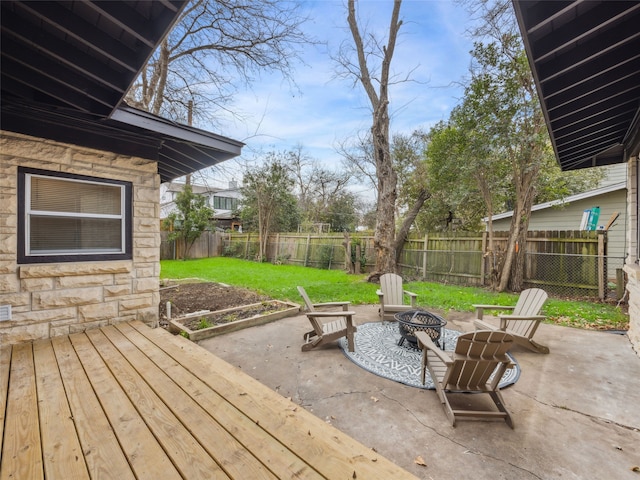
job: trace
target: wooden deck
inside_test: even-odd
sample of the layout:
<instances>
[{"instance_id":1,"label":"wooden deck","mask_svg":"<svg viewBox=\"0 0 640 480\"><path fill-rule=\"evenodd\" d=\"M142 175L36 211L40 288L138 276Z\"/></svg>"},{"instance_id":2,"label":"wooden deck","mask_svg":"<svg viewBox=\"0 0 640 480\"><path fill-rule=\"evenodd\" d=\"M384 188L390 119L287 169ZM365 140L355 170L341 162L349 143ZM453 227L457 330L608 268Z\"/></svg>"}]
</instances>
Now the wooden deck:
<instances>
[{"instance_id":1,"label":"wooden deck","mask_svg":"<svg viewBox=\"0 0 640 480\"><path fill-rule=\"evenodd\" d=\"M412 475L222 360L187 340L137 322L131 322L38 342L0 348L0 479L171 479L175 478L256 479L416 479Z\"/></svg>"}]
</instances>

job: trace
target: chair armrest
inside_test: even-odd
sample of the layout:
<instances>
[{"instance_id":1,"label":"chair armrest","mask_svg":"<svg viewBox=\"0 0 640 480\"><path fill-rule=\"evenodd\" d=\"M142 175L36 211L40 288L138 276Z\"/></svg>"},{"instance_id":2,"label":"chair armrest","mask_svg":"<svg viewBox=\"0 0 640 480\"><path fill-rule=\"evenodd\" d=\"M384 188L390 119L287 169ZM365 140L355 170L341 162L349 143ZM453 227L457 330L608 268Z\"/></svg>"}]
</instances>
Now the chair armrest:
<instances>
[{"instance_id":1,"label":"chair armrest","mask_svg":"<svg viewBox=\"0 0 640 480\"><path fill-rule=\"evenodd\" d=\"M515 307L513 306L491 305L474 304L475 312L476 318L482 320L483 316L484 310L509 310L513 311Z\"/></svg>"},{"instance_id":2,"label":"chair armrest","mask_svg":"<svg viewBox=\"0 0 640 480\"><path fill-rule=\"evenodd\" d=\"M315 308L332 307L342 307L342 308L345 312L350 304L351 303L347 301L345 302L329 302L313 304L314 309Z\"/></svg>"},{"instance_id":3,"label":"chair armrest","mask_svg":"<svg viewBox=\"0 0 640 480\"><path fill-rule=\"evenodd\" d=\"M546 315L534 315L530 316L514 315L510 315L506 314L508 315L501 315L497 316L502 320L503 319L511 321L512 320L535 320L542 321L546 319Z\"/></svg>"},{"instance_id":4,"label":"chair armrest","mask_svg":"<svg viewBox=\"0 0 640 480\"><path fill-rule=\"evenodd\" d=\"M416 304L417 294L414 293L406 290L402 290L404 294L409 296L410 298L410 304L412 308L416 308Z\"/></svg>"},{"instance_id":5,"label":"chair armrest","mask_svg":"<svg viewBox=\"0 0 640 480\"><path fill-rule=\"evenodd\" d=\"M449 354L446 353L436 346L433 341L426 332L420 331L416 331L415 334L419 345L421 349L425 350L431 350L440 360L446 364L452 363L452 360Z\"/></svg>"},{"instance_id":6,"label":"chair armrest","mask_svg":"<svg viewBox=\"0 0 640 480\"><path fill-rule=\"evenodd\" d=\"M315 311L311 312L307 312L306 315L310 317L347 317L351 316L356 315L356 311Z\"/></svg>"},{"instance_id":7,"label":"chair armrest","mask_svg":"<svg viewBox=\"0 0 640 480\"><path fill-rule=\"evenodd\" d=\"M520 321L536 321L540 322L546 319L546 316L542 315L527 316L515 315L499 315L500 323L500 330L506 331L507 327L507 323L513 321L515 322Z\"/></svg>"},{"instance_id":8,"label":"chair armrest","mask_svg":"<svg viewBox=\"0 0 640 480\"><path fill-rule=\"evenodd\" d=\"M377 291L376 289L376 293L381 299L384 296L384 292L383 294L382 290L378 289Z\"/></svg>"}]
</instances>

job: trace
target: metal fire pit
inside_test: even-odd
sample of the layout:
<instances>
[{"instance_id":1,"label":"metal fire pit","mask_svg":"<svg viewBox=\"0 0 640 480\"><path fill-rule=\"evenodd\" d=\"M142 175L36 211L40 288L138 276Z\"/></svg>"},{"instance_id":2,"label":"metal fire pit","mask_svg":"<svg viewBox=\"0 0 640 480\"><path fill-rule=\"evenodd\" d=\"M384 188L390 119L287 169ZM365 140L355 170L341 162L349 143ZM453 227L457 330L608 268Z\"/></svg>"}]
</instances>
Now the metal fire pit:
<instances>
[{"instance_id":1,"label":"metal fire pit","mask_svg":"<svg viewBox=\"0 0 640 480\"><path fill-rule=\"evenodd\" d=\"M398 343L399 346L403 345L405 339L409 341L413 347L417 348L417 340L415 336L416 331L425 331L433 341L437 345L442 349L444 348L444 327L448 321L439 316L424 310L411 310L395 314L394 317L397 321L401 337Z\"/></svg>"}]
</instances>

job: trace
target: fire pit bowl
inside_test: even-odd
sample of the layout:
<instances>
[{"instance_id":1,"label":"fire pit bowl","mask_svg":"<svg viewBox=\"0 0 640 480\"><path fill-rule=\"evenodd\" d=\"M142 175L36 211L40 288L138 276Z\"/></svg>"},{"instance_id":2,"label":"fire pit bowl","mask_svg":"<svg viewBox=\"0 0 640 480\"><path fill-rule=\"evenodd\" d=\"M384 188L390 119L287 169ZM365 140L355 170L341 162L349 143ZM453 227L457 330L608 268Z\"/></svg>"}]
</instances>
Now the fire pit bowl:
<instances>
[{"instance_id":1,"label":"fire pit bowl","mask_svg":"<svg viewBox=\"0 0 640 480\"><path fill-rule=\"evenodd\" d=\"M448 321L439 316L424 310L412 310L395 314L394 317L397 321L401 337L398 343L399 346L403 345L405 339L409 341L413 347L417 348L417 340L415 336L415 331L423 331L427 333L437 346L444 348L444 327Z\"/></svg>"}]
</instances>

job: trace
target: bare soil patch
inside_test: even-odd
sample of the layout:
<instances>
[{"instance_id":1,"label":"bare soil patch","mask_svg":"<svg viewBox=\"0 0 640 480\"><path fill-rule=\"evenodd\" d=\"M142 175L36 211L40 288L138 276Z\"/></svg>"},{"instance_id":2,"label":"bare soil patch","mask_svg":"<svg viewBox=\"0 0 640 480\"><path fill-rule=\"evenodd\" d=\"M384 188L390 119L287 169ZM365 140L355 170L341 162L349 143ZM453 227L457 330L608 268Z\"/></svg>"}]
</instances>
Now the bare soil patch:
<instances>
[{"instance_id":1,"label":"bare soil patch","mask_svg":"<svg viewBox=\"0 0 640 480\"><path fill-rule=\"evenodd\" d=\"M189 283L165 281L164 285L160 289L160 325L166 328L168 325L166 307L166 302L171 302L171 314L172 318L183 316L189 313L205 310L214 311L262 302L272 298L261 295L247 289L209 282Z\"/></svg>"}]
</instances>

